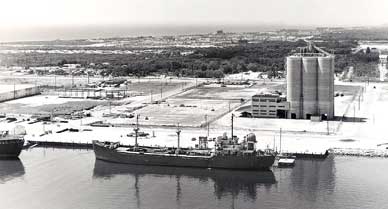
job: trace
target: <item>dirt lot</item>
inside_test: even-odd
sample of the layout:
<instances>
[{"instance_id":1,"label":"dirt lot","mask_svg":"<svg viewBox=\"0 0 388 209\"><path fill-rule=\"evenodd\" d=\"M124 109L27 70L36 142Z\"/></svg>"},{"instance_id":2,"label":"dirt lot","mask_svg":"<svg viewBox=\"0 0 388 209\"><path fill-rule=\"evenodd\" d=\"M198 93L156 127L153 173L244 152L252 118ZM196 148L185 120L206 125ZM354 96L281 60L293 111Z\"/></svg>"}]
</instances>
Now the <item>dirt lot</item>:
<instances>
[{"instance_id":1,"label":"dirt lot","mask_svg":"<svg viewBox=\"0 0 388 209\"><path fill-rule=\"evenodd\" d=\"M86 109L99 105L103 105L107 102L99 100L71 99L59 98L55 96L37 95L39 96L33 96L1 103L0 104L0 113L28 114L49 114L53 111L57 114L61 114L70 113L74 111Z\"/></svg>"},{"instance_id":2,"label":"dirt lot","mask_svg":"<svg viewBox=\"0 0 388 209\"><path fill-rule=\"evenodd\" d=\"M178 123L182 126L200 127L202 123L205 123L205 115L208 115L208 121L212 120L229 111L229 102L224 100L206 100L184 99L178 99L174 98L172 99L168 99L165 103L159 104L155 104L149 105L139 110L135 111L136 114L140 114L140 121L139 121L142 125L163 126L176 126ZM135 123L135 118L130 119L120 119L112 120L113 123ZM235 101L231 101L230 106L231 110L232 109L241 103ZM149 119L145 120L146 116Z\"/></svg>"},{"instance_id":3,"label":"dirt lot","mask_svg":"<svg viewBox=\"0 0 388 209\"><path fill-rule=\"evenodd\" d=\"M260 83L252 86L236 85L230 85L223 87L219 84L206 85L202 87L190 90L176 97L176 98L191 99L206 99L227 100L238 100L242 98L245 99L250 99L253 95L262 90L278 90L282 89L282 84L274 83Z\"/></svg>"}]
</instances>

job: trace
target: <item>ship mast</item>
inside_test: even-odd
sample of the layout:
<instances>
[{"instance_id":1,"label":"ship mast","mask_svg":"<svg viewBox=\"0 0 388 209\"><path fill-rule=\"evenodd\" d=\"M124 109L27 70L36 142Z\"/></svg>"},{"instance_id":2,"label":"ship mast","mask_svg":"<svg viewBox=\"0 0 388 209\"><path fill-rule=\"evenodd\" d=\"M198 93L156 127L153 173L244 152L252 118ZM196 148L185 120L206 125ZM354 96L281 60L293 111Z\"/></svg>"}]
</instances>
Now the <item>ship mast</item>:
<instances>
[{"instance_id":1,"label":"ship mast","mask_svg":"<svg viewBox=\"0 0 388 209\"><path fill-rule=\"evenodd\" d=\"M180 148L180 135L181 131L179 127L179 123L178 122L178 127L176 132L177 134L177 145L176 154L179 154Z\"/></svg>"},{"instance_id":2,"label":"ship mast","mask_svg":"<svg viewBox=\"0 0 388 209\"><path fill-rule=\"evenodd\" d=\"M139 118L139 114L137 114L136 119L136 128L134 128L135 136L135 150L137 150L138 146L138 136L139 126L138 122Z\"/></svg>"},{"instance_id":3,"label":"ship mast","mask_svg":"<svg viewBox=\"0 0 388 209\"><path fill-rule=\"evenodd\" d=\"M233 140L233 134L234 136L233 129L233 123L234 115L232 112L231 119L231 137Z\"/></svg>"},{"instance_id":4,"label":"ship mast","mask_svg":"<svg viewBox=\"0 0 388 209\"><path fill-rule=\"evenodd\" d=\"M209 138L209 134L210 130L208 129L210 129L209 125L210 127L210 122L208 120L208 116L206 113L205 118L205 123L207 130L207 140Z\"/></svg>"},{"instance_id":5,"label":"ship mast","mask_svg":"<svg viewBox=\"0 0 388 209\"><path fill-rule=\"evenodd\" d=\"M279 131L280 135L280 146L279 151L281 154L282 144L282 128L280 128L280 133Z\"/></svg>"}]
</instances>

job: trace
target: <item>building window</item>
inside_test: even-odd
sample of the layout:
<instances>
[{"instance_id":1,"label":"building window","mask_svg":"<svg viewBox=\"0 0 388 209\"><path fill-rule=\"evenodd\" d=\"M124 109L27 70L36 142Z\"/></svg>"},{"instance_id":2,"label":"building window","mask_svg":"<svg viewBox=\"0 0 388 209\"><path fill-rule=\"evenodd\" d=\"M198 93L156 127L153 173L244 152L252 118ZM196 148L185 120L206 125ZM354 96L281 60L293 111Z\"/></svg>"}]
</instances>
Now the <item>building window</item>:
<instances>
[{"instance_id":1,"label":"building window","mask_svg":"<svg viewBox=\"0 0 388 209\"><path fill-rule=\"evenodd\" d=\"M268 107L272 108L276 108L276 106L271 105Z\"/></svg>"}]
</instances>

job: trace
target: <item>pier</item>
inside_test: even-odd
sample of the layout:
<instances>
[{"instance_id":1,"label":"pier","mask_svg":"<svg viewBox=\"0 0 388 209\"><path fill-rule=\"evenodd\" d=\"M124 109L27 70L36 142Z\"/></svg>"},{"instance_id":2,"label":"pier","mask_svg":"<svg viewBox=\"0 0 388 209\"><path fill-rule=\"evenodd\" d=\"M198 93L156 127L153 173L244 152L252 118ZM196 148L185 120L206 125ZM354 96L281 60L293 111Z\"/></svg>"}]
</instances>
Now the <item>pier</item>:
<instances>
[{"instance_id":1,"label":"pier","mask_svg":"<svg viewBox=\"0 0 388 209\"><path fill-rule=\"evenodd\" d=\"M90 143L72 142L61 142L47 141L43 141L27 140L28 144L29 145L25 146L25 149L33 148L34 147L45 147L60 148L64 148L83 149L92 149L93 147L94 146Z\"/></svg>"},{"instance_id":2,"label":"pier","mask_svg":"<svg viewBox=\"0 0 388 209\"><path fill-rule=\"evenodd\" d=\"M351 148L332 148L333 152L335 155L344 156L348 156L367 157L382 157L387 158L388 156L388 149L383 150L381 149L369 149Z\"/></svg>"}]
</instances>

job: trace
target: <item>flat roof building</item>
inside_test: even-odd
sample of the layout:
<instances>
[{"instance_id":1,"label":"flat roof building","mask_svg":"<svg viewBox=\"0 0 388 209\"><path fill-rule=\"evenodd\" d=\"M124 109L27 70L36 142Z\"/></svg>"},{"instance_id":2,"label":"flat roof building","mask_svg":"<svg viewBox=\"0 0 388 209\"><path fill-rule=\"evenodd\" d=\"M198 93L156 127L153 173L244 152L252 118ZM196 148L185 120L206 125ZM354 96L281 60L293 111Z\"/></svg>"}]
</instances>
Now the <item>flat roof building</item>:
<instances>
[{"instance_id":1,"label":"flat roof building","mask_svg":"<svg viewBox=\"0 0 388 209\"><path fill-rule=\"evenodd\" d=\"M280 95L279 93L258 93L260 94L253 95L252 98L251 111L252 109L252 117L261 118L286 118L289 108L289 103L287 102L285 97Z\"/></svg>"}]
</instances>

